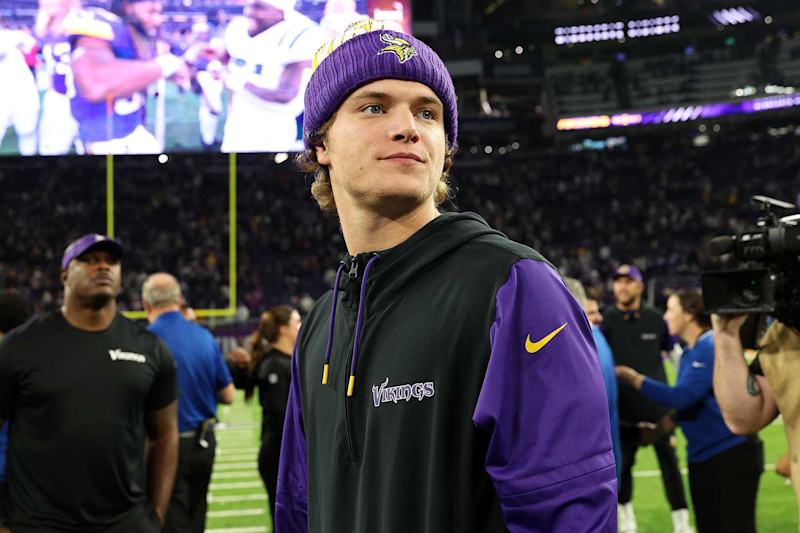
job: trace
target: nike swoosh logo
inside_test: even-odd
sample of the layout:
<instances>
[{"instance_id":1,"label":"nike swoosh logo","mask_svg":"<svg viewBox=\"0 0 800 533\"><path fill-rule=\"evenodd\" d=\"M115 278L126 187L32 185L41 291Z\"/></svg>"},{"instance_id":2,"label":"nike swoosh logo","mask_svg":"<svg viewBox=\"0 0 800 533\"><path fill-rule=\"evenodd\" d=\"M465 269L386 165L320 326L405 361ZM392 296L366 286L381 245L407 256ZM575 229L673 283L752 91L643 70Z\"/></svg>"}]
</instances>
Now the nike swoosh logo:
<instances>
[{"instance_id":1,"label":"nike swoosh logo","mask_svg":"<svg viewBox=\"0 0 800 533\"><path fill-rule=\"evenodd\" d=\"M696 368L704 368L706 365L703 363L696 361L695 360L692 364L693 367Z\"/></svg>"},{"instance_id":2,"label":"nike swoosh logo","mask_svg":"<svg viewBox=\"0 0 800 533\"><path fill-rule=\"evenodd\" d=\"M567 323L565 323L559 327L545 337L540 340L536 342L532 342L528 334L525 345L527 352L532 354L539 351L546 345L559 333L566 327Z\"/></svg>"}]
</instances>

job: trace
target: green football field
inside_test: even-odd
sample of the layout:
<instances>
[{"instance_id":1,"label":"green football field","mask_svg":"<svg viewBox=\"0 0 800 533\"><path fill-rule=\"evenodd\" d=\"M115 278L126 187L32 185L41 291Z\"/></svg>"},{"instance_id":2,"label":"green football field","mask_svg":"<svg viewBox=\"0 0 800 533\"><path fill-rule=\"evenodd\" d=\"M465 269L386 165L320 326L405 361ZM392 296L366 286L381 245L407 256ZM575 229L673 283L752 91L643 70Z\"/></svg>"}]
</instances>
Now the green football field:
<instances>
[{"instance_id":1,"label":"green football field","mask_svg":"<svg viewBox=\"0 0 800 533\"><path fill-rule=\"evenodd\" d=\"M218 430L218 452L210 492L210 503L207 518L207 531L214 533L246 533L273 532L265 491L257 470L257 460L260 426L260 409L256 404L246 405L240 391L234 406L220 407L220 419L229 426ZM784 479L774 473L774 463L787 449L782 422L778 420L760 433L765 445L765 458L767 468L762 477L758 500L758 528L760 532L773 533L798 531L797 510L791 486L787 486ZM634 477L634 504L640 533L672 533L672 527L669 507L665 497L654 451L651 447L638 451ZM678 455L682 466L686 467L685 440L679 430L678 435ZM688 476L683 477L688 499Z\"/></svg>"}]
</instances>

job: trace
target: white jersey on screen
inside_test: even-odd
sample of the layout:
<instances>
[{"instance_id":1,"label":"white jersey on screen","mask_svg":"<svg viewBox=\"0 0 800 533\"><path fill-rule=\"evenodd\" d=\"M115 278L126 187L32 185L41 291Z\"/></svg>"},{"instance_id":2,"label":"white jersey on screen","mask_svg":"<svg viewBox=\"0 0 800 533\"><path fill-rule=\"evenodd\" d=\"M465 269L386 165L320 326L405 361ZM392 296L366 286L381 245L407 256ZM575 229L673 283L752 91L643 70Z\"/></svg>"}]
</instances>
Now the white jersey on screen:
<instances>
[{"instance_id":1,"label":"white jersey on screen","mask_svg":"<svg viewBox=\"0 0 800 533\"><path fill-rule=\"evenodd\" d=\"M37 149L36 134L40 105L38 89L32 73L26 63L20 48L30 49L36 43L32 37L21 31L0 29L0 145L8 127L13 125L19 140L18 148L21 155L35 155Z\"/></svg>"},{"instance_id":2,"label":"white jersey on screen","mask_svg":"<svg viewBox=\"0 0 800 533\"><path fill-rule=\"evenodd\" d=\"M230 57L228 68L231 76L244 76L247 82L264 89L277 89L286 66L297 62L310 61L317 49L323 44L325 36L314 22L299 13L287 10L284 20L252 37L248 33L249 21L243 17L232 20L225 31L226 48ZM271 102L260 98L246 88L237 91L233 94L224 131L222 152L279 152L296 150L303 145L298 140L297 118L303 110L304 91L311 74L310 68L304 72L297 96L288 103Z\"/></svg>"},{"instance_id":3,"label":"white jersey on screen","mask_svg":"<svg viewBox=\"0 0 800 533\"><path fill-rule=\"evenodd\" d=\"M67 39L55 39L45 38L42 50L46 71L50 82L42 103L42 114L39 125L39 155L60 155L67 154L75 143L77 153L83 153L82 145L78 139L78 123L72 116L70 100L75 92L70 63L71 53L71 47Z\"/></svg>"}]
</instances>

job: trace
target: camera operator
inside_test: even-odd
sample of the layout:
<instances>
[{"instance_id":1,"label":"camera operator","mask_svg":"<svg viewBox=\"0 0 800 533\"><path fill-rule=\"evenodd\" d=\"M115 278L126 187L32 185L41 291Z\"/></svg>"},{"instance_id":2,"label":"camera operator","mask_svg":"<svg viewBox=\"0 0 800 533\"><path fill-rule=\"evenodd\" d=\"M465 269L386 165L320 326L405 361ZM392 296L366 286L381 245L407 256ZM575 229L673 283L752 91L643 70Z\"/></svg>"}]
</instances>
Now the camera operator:
<instances>
[{"instance_id":1,"label":"camera operator","mask_svg":"<svg viewBox=\"0 0 800 533\"><path fill-rule=\"evenodd\" d=\"M721 315L713 314L712 319L715 341L715 361L713 383L715 394L726 424L733 433L743 435L755 433L768 425L781 413L784 419L784 426L789 444L791 477L796 480L800 474L800 373L800 331L777 321L770 326L760 344L760 352L749 368L743 356L743 348L740 338L740 330L746 319L746 315ZM793 483L796 498L800 504L800 483Z\"/></svg>"}]
</instances>

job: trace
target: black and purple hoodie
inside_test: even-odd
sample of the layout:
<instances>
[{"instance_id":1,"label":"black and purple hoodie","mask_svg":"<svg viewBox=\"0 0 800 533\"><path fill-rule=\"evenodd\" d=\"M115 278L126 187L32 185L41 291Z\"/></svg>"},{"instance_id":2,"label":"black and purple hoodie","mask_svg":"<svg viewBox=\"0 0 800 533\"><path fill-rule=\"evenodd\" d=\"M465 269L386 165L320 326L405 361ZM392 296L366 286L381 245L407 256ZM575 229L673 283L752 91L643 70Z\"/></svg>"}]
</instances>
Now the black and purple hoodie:
<instances>
[{"instance_id":1,"label":"black and purple hoodie","mask_svg":"<svg viewBox=\"0 0 800 533\"><path fill-rule=\"evenodd\" d=\"M394 249L345 258L334 289L319 300L303 323L292 364L292 380L282 446L276 510L276 532L408 533L481 532L616 532L616 482L605 390L589 324L558 273L541 255L491 229L478 215L444 213Z\"/></svg>"}]
</instances>

